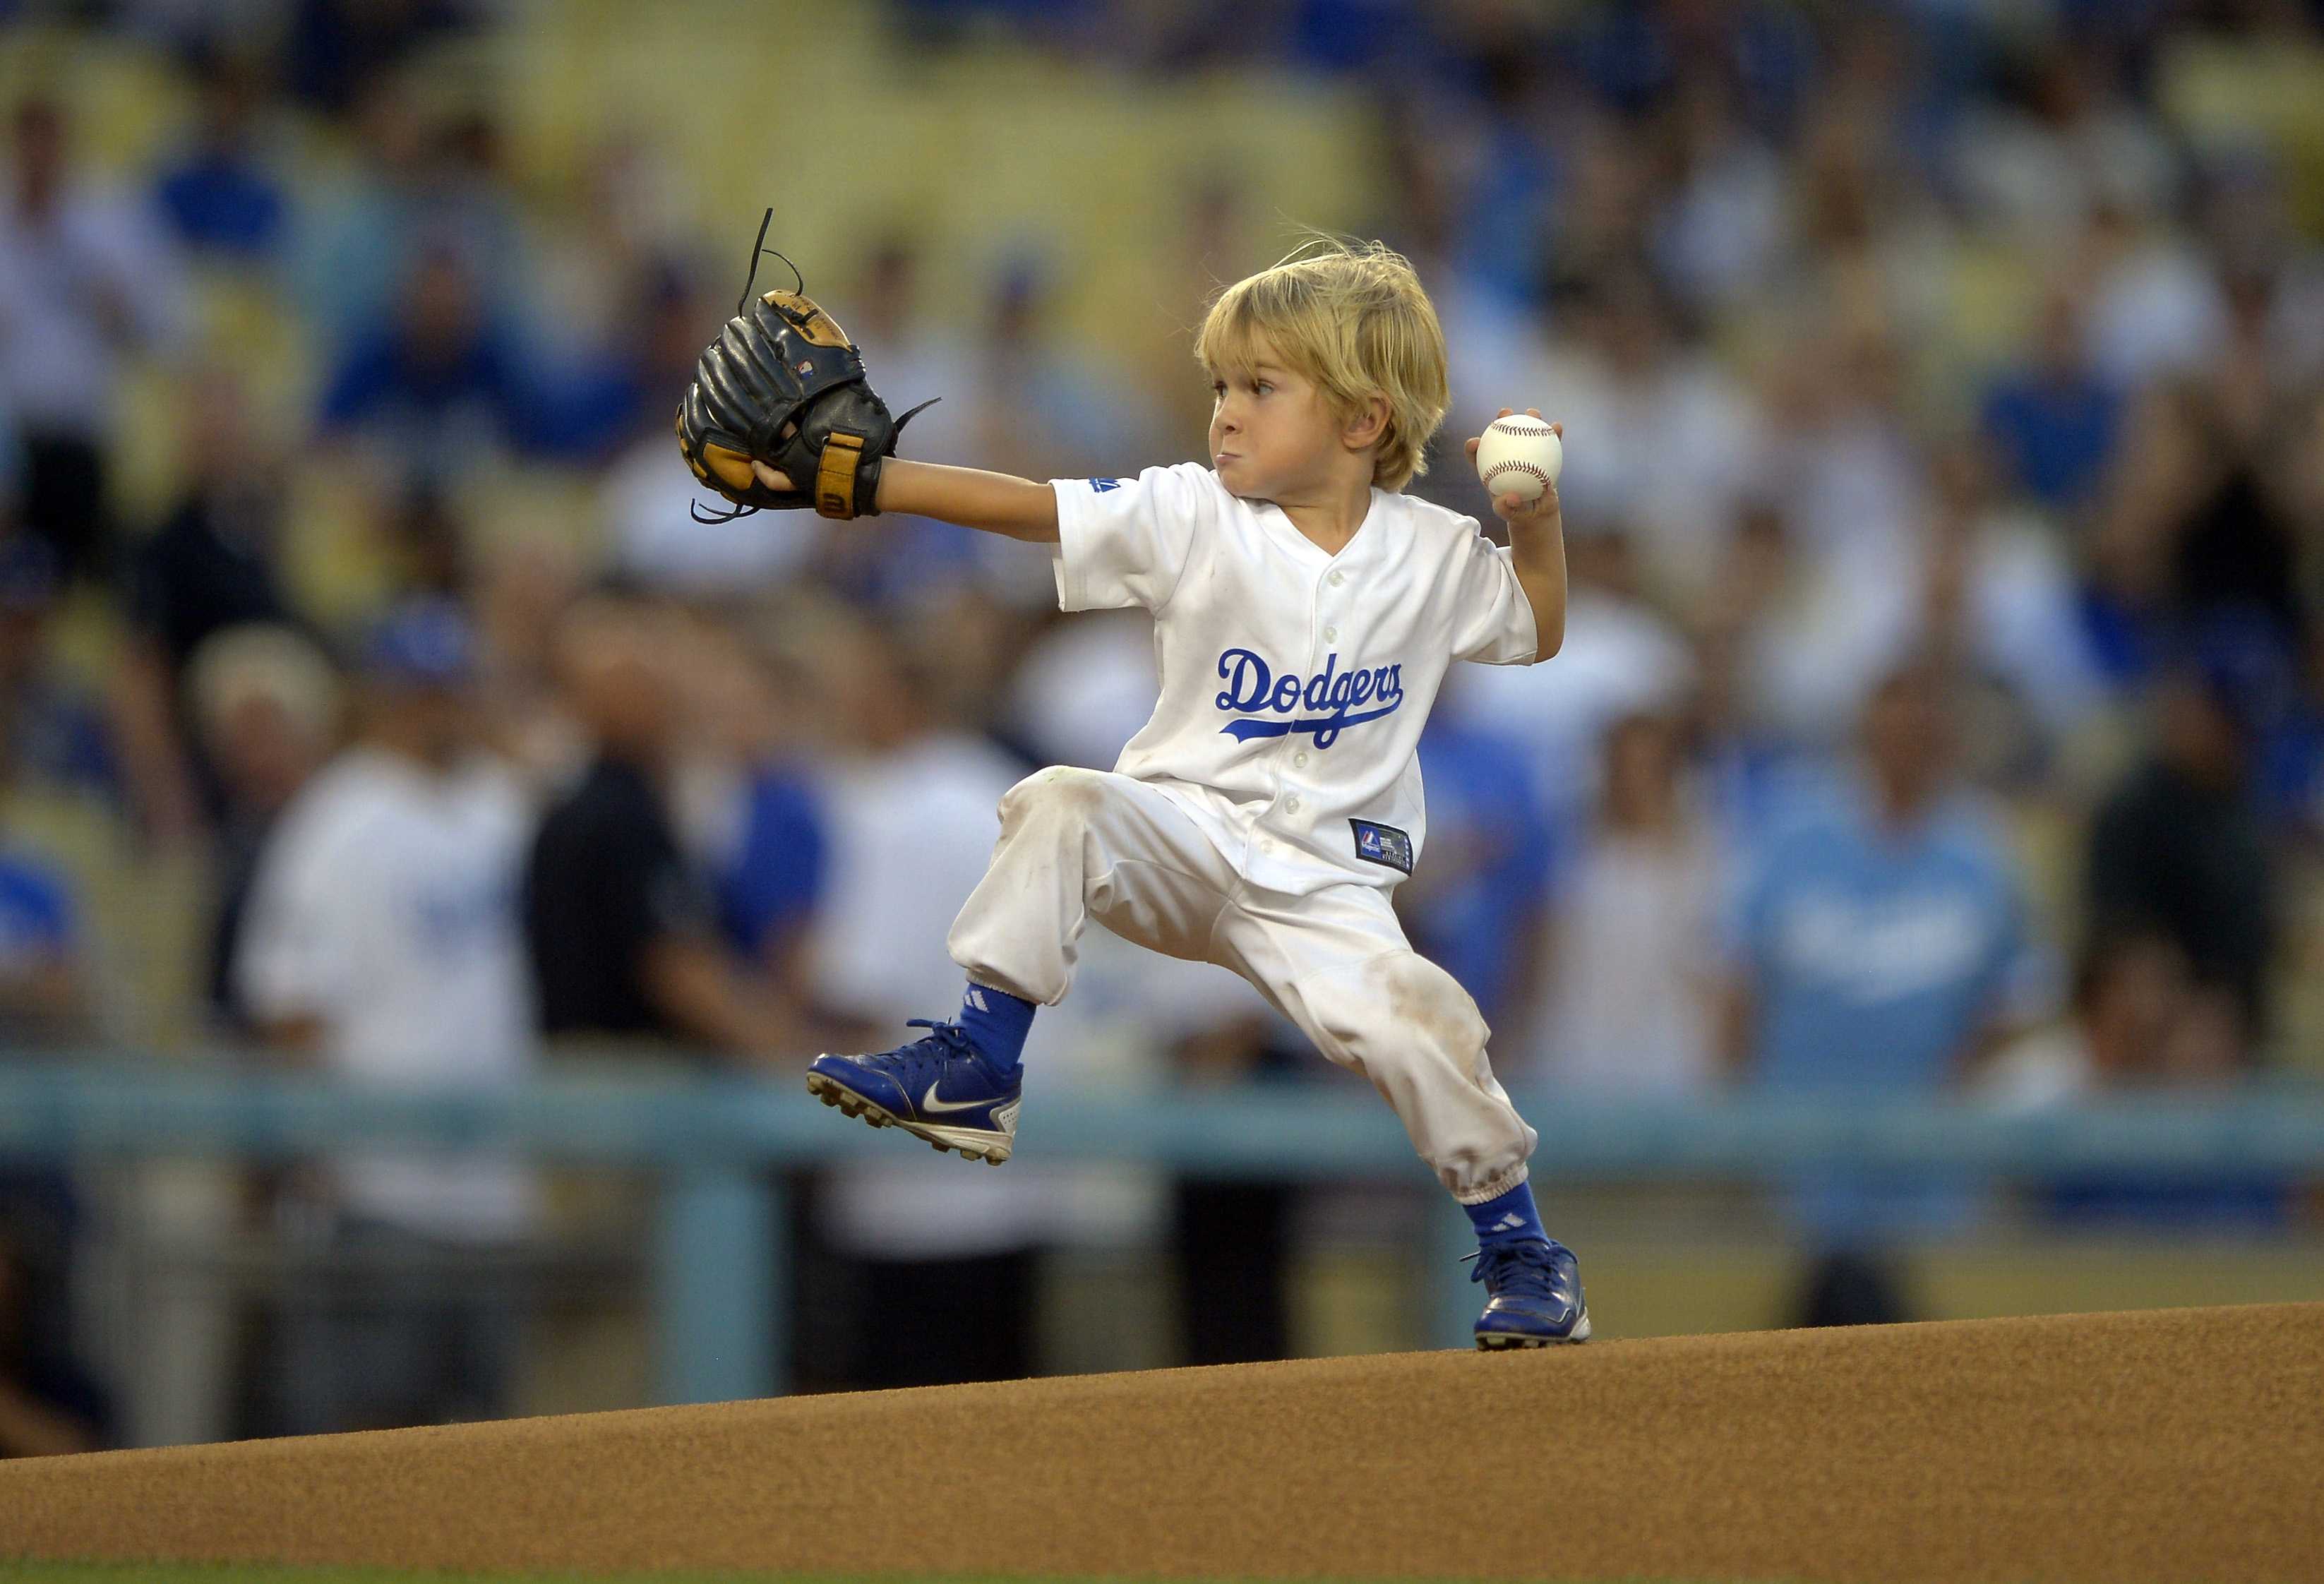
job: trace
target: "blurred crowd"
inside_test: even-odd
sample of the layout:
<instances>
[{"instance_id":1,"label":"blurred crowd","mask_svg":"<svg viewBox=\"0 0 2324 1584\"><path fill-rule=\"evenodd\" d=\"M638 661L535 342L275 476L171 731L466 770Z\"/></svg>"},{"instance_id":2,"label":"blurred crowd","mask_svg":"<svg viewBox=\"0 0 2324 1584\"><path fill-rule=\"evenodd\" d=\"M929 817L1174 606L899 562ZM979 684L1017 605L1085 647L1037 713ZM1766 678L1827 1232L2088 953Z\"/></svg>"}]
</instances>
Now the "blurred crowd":
<instances>
[{"instance_id":1,"label":"blurred crowd","mask_svg":"<svg viewBox=\"0 0 2324 1584\"><path fill-rule=\"evenodd\" d=\"M904 451L1042 478L1122 473L1199 455L1209 392L1185 348L1084 345L1057 327L1069 266L1137 274L1191 326L1207 292L1288 249L1290 218L1381 236L1415 259L1446 324L1456 407L1417 493L1485 517L1458 443L1506 404L1562 419L1572 603L1564 650L1547 666L1456 675L1424 742L1430 840L1398 901L1413 935L1477 997L1512 1087L1671 1098L1748 1086L2057 1103L2107 1091L2229 1084L2324 1049L2324 24L2291 0L1425 5L1372 0L899 0L876 11L895 59L1028 50L1157 91L1231 70L1246 93L1352 95L1378 212L1277 216L1216 163L1194 171L1176 255L1068 264L1038 235L1003 238L969 318L927 311L928 277L957 269L905 215L848 235L786 236L896 409L937 395ZM884 1045L958 994L943 935L989 853L1001 792L1039 764L1110 765L1155 695L1141 616L1060 618L1039 551L927 522L767 514L706 525L668 426L695 356L741 285L742 235L698 235L659 199L679 151L609 136L574 191L528 186L491 93L420 93L437 51L532 24L518 8L453 0L127 0L0 16L138 51L190 109L142 163L88 158L106 129L32 77L8 103L0 242L0 1043L50 1051L126 1042L225 1046L390 1082L511 1082L549 1058L724 1064L786 1080L818 1049ZM958 1322L895 1346L862 1328L839 1379L866 1385L1029 1368L1030 1256L1066 1221L1122 1213L1019 1165L1002 1174L846 1170L818 1189L816 1227L846 1294L953 1304ZM1102 953L1030 1052L1036 1083L1323 1077L1321 1062L1223 974ZM509 1161L349 1160L269 1184L272 1215L364 1245L500 1246L539 1224L540 1186ZM352 1340L327 1307L283 1321L284 1346L312 1367L287 1428L329 1428L493 1397L495 1307L452 1303L392 1336ZM1914 1183L1800 1183L1792 1211L1822 1261L1802 1312L1836 1319L1899 1312L1880 1247L1971 1212L1962 1193ZM1190 1284L1251 1298L1243 1320L1188 1302L1192 1355L1279 1352L1283 1192L1180 1191ZM2061 1184L2055 1211L2283 1217L2282 1192ZM159 966L106 933L181 894L200 922ZM127 447L128 416L160 414L162 456ZM422 1407L346 1398L423 1382Z\"/></svg>"}]
</instances>

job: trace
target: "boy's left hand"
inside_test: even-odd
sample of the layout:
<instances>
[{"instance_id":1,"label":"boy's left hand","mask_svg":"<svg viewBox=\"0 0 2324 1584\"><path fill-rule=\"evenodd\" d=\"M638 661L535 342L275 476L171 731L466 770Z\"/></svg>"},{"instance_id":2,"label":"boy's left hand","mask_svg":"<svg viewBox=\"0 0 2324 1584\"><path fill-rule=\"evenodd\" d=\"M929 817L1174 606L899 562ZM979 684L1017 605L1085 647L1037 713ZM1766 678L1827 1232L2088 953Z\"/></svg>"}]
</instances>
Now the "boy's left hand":
<instances>
[{"instance_id":1,"label":"boy's left hand","mask_svg":"<svg viewBox=\"0 0 2324 1584\"><path fill-rule=\"evenodd\" d=\"M1510 493L1494 497L1492 506L1495 515L1516 530L1559 525L1563 514L1556 485L1553 482L1536 499L1528 500ZM1473 468L1481 437L1472 437L1465 442L1464 454ZM1563 422L1552 422L1551 427L1562 440ZM1497 412L1496 418L1511 416L1515 410L1505 408ZM1542 416L1538 410L1528 409L1526 415L1538 419Z\"/></svg>"}]
</instances>

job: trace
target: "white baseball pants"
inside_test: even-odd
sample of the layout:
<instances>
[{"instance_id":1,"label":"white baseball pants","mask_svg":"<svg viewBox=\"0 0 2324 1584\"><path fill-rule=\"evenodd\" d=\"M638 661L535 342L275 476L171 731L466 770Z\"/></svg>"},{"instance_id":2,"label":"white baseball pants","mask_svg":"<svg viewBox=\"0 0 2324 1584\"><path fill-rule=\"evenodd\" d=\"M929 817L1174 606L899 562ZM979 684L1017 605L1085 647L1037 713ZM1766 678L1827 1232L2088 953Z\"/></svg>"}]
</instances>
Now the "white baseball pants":
<instances>
[{"instance_id":1,"label":"white baseball pants","mask_svg":"<svg viewBox=\"0 0 2324 1584\"><path fill-rule=\"evenodd\" d=\"M972 979L1044 1005L1056 1005L1068 992L1081 933L1092 918L1127 941L1179 958L1219 964L1245 977L1334 1062L1367 1077L1395 1109L1421 1156L1461 1202L1480 1203L1521 1183L1538 1134L1520 1119L1486 1060L1489 1030L1472 999L1451 975L1413 951L1383 889L1352 880L1302 898L1250 887L1198 827L1158 789L1122 775L1058 767L1042 770L1014 786L1001 802L1001 833L987 875L965 903L949 935L949 953Z\"/></svg>"}]
</instances>

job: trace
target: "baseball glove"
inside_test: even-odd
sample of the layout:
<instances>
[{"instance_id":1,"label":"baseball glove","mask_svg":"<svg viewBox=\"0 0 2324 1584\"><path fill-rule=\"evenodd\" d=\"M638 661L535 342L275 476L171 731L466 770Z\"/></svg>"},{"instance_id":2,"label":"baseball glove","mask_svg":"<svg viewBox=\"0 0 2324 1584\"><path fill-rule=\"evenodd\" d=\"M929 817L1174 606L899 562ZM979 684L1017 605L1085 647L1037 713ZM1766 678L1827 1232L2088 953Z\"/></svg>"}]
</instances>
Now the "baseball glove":
<instances>
[{"instance_id":1,"label":"baseball glove","mask_svg":"<svg viewBox=\"0 0 2324 1584\"><path fill-rule=\"evenodd\" d=\"M813 508L827 519L875 515L878 476L904 425L921 407L895 419L869 383L860 352L826 312L799 290L771 291L752 299L756 266L772 209L769 209L754 245L752 272L734 316L698 358L695 379L678 407L675 427L682 454L697 480L735 504L733 512L695 513L703 521L723 521L762 509ZM778 491L759 483L751 465L755 459L780 471L794 487Z\"/></svg>"}]
</instances>

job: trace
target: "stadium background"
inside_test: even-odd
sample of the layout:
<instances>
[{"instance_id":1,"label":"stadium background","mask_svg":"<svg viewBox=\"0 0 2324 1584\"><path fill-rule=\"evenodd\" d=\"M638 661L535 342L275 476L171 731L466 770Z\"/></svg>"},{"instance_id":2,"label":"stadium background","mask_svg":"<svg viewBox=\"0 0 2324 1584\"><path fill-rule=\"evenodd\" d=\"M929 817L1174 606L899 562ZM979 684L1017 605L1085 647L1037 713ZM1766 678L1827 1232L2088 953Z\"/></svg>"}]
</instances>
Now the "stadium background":
<instances>
[{"instance_id":1,"label":"stadium background","mask_svg":"<svg viewBox=\"0 0 2324 1584\"><path fill-rule=\"evenodd\" d=\"M1043 477L1114 473L1194 455L1207 395L1185 350L1205 294L1321 226L1383 237L1414 256L1448 324L1459 437L1503 403L1564 419L1575 612L1566 652L1545 668L1462 678L1427 748L1433 836L1407 922L1484 1003L1511 1086L1554 1098L1974 1094L2005 1109L2310 1082L2324 1054L2324 650L2315 620L2324 500L2324 41L2301 5L715 5L165 4L8 8L0 51L14 195L0 240L0 397L18 439L6 542L0 1017L17 1061L299 1065L236 980L234 915L283 806L346 740L401 707L443 600L476 625L476 722L543 818L604 747L657 763L678 864L639 935L580 944L662 963L646 1009L479 1054L479 1072L749 1073L787 1088L808 1054L950 1006L942 932L991 844L992 799L1032 763L1108 763L1151 696L1138 624L1054 618L1040 557L931 524L773 519L698 528L667 418L695 350L727 309L759 207L899 408L940 393L905 449ZM183 1162L55 1172L24 1162L7 1183L13 1393L54 1413L18 1450L648 1401L639 1174L549 1173L520 1229L344 1224L324 1173ZM796 1377L812 1387L1409 1345L1418 1193L1359 1186L1176 1186L1148 1173L1042 1170L1036 1093L1025 1157L999 1174L860 1156L799 1194ZM1646 1183L1563 1193L1544 1170L1545 1209L1623 1332L2316 1294L2313 1193L2280 1178L1949 1184L1896 1203ZM1895 1038L1947 1060L1902 1071L1794 1032L1780 1052L1727 992L1783 971L1744 906L1793 818L1866 767L1865 694L1909 657L1960 731L1959 790L2020 931L1999 942L1973 1018L1899 1009ZM1218 975L1191 977L1097 944L1075 999L1036 1027L1035 1082L1159 1094L1238 1083L1347 1087ZM381 1349L395 1400L345 1401L348 1335ZM1471 513L1485 502L1456 463L1421 487ZM47 147L65 226L25 217ZM933 1320L863 1348L869 1306ZM1928 720L1889 748L1911 774Z\"/></svg>"}]
</instances>

